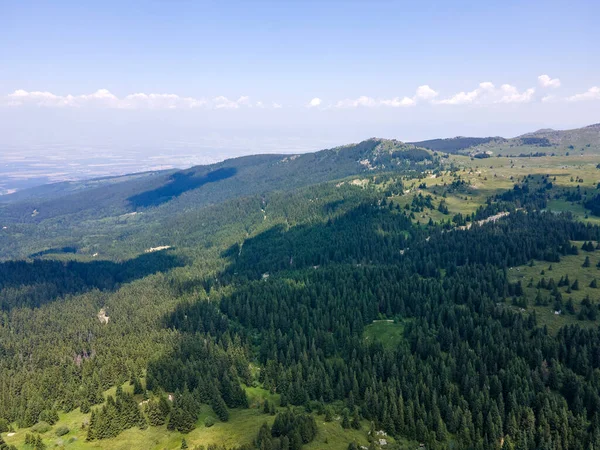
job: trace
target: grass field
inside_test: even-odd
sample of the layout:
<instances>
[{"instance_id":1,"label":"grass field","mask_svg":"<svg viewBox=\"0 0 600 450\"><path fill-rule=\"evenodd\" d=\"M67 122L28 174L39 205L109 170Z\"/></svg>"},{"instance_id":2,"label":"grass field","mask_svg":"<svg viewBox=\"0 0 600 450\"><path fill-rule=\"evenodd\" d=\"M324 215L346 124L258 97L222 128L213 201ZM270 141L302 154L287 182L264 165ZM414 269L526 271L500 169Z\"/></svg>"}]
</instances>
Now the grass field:
<instances>
[{"instance_id":1,"label":"grass field","mask_svg":"<svg viewBox=\"0 0 600 450\"><path fill-rule=\"evenodd\" d=\"M600 270L596 266L600 260L600 250L589 252L580 250L578 255L571 255L562 257L559 263L550 263L543 261L534 261L533 267L528 265L511 268L509 272L509 281L514 282L521 281L525 295L529 302L528 311L536 311L539 324L548 326L549 330L554 332L564 325L576 323L582 326L596 326L597 321L583 320L578 320L577 315L581 307L581 301L588 295L593 304L597 304L600 297L600 288L593 288L589 286L595 278L600 286ZM538 290L536 286L543 277L548 281L551 277L557 284L561 278L568 275L571 284L578 280L579 290L571 290L568 294L566 286L558 288L562 295L564 304L571 297L575 306L575 314L570 314L563 310L560 315L555 314L552 301L548 306L535 306L535 300ZM590 260L590 267L582 267L587 256ZM543 289L539 290L543 296L549 296L549 291ZM573 244L580 248L583 242L573 241ZM531 283L533 287L527 287Z\"/></svg>"},{"instance_id":2,"label":"grass field","mask_svg":"<svg viewBox=\"0 0 600 450\"><path fill-rule=\"evenodd\" d=\"M483 205L489 197L505 192L529 175L548 175L557 189L574 189L578 187L595 193L600 179L600 170L596 168L598 161L598 155L578 154L569 156L525 157L508 158L504 157L496 157L480 160L458 155L453 155L445 159L445 167L459 167L456 171L445 170L439 173L426 175L420 178L404 179L404 194L390 197L394 203L404 207L411 204L414 197L420 194L424 196L431 195L434 209L426 208L422 211L415 213L415 223L426 224L431 219L435 222L446 221L458 213L469 215ZM600 224L600 218L588 216L582 205L562 200L551 200L548 208L555 212L571 211L577 219L594 224ZM440 213L437 208L443 199L448 207L448 214ZM459 179L465 182L463 186L453 191L448 187Z\"/></svg>"}]
</instances>

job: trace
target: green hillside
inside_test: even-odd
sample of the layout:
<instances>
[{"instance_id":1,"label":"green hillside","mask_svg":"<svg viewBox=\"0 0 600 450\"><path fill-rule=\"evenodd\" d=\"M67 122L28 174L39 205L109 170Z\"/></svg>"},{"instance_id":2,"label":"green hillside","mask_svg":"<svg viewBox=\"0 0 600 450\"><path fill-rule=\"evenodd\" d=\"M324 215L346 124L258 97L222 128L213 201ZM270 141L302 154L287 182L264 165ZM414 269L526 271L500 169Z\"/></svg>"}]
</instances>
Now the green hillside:
<instances>
[{"instance_id":1,"label":"green hillside","mask_svg":"<svg viewBox=\"0 0 600 450\"><path fill-rule=\"evenodd\" d=\"M600 341L599 314L600 160L594 154L480 159L461 154L445 155L394 140L370 139L362 143L305 155L258 155L180 171L159 172L38 188L0 206L0 441L20 449L309 449L485 449L550 448L586 450L600 446Z\"/></svg>"}]
</instances>

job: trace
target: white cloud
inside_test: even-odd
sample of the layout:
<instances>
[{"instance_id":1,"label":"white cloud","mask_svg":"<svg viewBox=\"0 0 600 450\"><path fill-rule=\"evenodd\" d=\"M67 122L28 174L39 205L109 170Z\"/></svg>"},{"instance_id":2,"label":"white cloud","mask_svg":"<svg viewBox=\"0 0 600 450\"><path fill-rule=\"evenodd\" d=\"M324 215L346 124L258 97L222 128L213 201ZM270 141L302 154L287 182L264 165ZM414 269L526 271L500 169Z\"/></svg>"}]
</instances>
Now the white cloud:
<instances>
[{"instance_id":1,"label":"white cloud","mask_svg":"<svg viewBox=\"0 0 600 450\"><path fill-rule=\"evenodd\" d=\"M312 108L317 107L321 105L322 101L320 98L316 97L312 99L307 105L308 108Z\"/></svg>"},{"instance_id":2,"label":"white cloud","mask_svg":"<svg viewBox=\"0 0 600 450\"><path fill-rule=\"evenodd\" d=\"M493 94L495 90L494 84L490 82L483 82L479 84L479 87L474 90L467 92L462 91L456 94L449 98L440 101L437 103L448 105L457 105L470 104L475 102L481 99L489 94Z\"/></svg>"},{"instance_id":3,"label":"white cloud","mask_svg":"<svg viewBox=\"0 0 600 450\"><path fill-rule=\"evenodd\" d=\"M10 106L17 106L32 105L46 107L73 107L77 108L86 106L106 108L127 109L192 109L196 108L215 109L237 109L242 107L249 108L255 106L248 96L242 96L235 100L231 100L224 96L218 96L211 100L207 100L202 98L184 97L175 94L139 93L130 94L122 98L119 98L106 89L100 89L93 93L81 95L57 95L49 92L17 90L5 97L5 103L0 97L0 103L4 103ZM281 108L280 104L272 103L271 108ZM255 105L259 107L267 107L259 101Z\"/></svg>"},{"instance_id":4,"label":"white cloud","mask_svg":"<svg viewBox=\"0 0 600 450\"><path fill-rule=\"evenodd\" d=\"M378 101L371 97L363 96L354 99L347 99L336 102L335 108L345 108L368 107L373 107L378 105Z\"/></svg>"},{"instance_id":5,"label":"white cloud","mask_svg":"<svg viewBox=\"0 0 600 450\"><path fill-rule=\"evenodd\" d=\"M567 98L567 101L573 101L596 100L600 100L600 87L596 86L589 88L586 92L579 94L574 95Z\"/></svg>"},{"instance_id":6,"label":"white cloud","mask_svg":"<svg viewBox=\"0 0 600 450\"><path fill-rule=\"evenodd\" d=\"M272 108L274 109L278 109L282 108L282 105L278 103L274 102L272 104Z\"/></svg>"},{"instance_id":7,"label":"white cloud","mask_svg":"<svg viewBox=\"0 0 600 450\"><path fill-rule=\"evenodd\" d=\"M415 106L419 100L432 101L439 93L426 84L418 87L414 96L412 97L395 97L387 99L376 99L372 97L365 96L361 96L355 99L346 99L338 101L334 106L334 108L342 109L346 108L369 107L369 108L385 106L394 108Z\"/></svg>"},{"instance_id":8,"label":"white cloud","mask_svg":"<svg viewBox=\"0 0 600 450\"><path fill-rule=\"evenodd\" d=\"M371 108L383 106L390 107L402 107L413 106L417 103L414 98L404 97L403 98L397 97L389 99L377 99L366 96L362 96L355 99L346 99L338 101L333 107L339 109L344 109L362 107L366 107Z\"/></svg>"},{"instance_id":9,"label":"white cloud","mask_svg":"<svg viewBox=\"0 0 600 450\"><path fill-rule=\"evenodd\" d=\"M218 96L213 100L214 108L219 109L237 109L241 107L241 106L245 106L250 107L251 105L249 97L245 96L240 97L238 100L231 100L226 97L222 96Z\"/></svg>"},{"instance_id":10,"label":"white cloud","mask_svg":"<svg viewBox=\"0 0 600 450\"><path fill-rule=\"evenodd\" d=\"M439 93L431 88L430 87L429 85L423 85L418 87L416 93L415 97L420 99L429 100L430 100L438 96Z\"/></svg>"},{"instance_id":11,"label":"white cloud","mask_svg":"<svg viewBox=\"0 0 600 450\"><path fill-rule=\"evenodd\" d=\"M110 106L114 106L118 100L112 93L105 89L101 89L91 94L75 96L71 95L61 96L48 92L17 90L7 96L10 105L17 106L27 104L35 104L40 106L53 107L82 106L85 103L93 103Z\"/></svg>"},{"instance_id":12,"label":"white cloud","mask_svg":"<svg viewBox=\"0 0 600 450\"><path fill-rule=\"evenodd\" d=\"M504 84L500 87L503 94L501 98L496 102L501 103L526 103L531 101L535 93L535 88L530 88L520 93L516 87L508 84Z\"/></svg>"},{"instance_id":13,"label":"white cloud","mask_svg":"<svg viewBox=\"0 0 600 450\"><path fill-rule=\"evenodd\" d=\"M549 87L553 88L557 88L560 87L561 83L559 79L558 78L552 79L549 75L545 74L538 76L538 81L540 85L541 86L545 88Z\"/></svg>"},{"instance_id":14,"label":"white cloud","mask_svg":"<svg viewBox=\"0 0 600 450\"><path fill-rule=\"evenodd\" d=\"M396 98L385 100L381 100L380 104L384 106L397 107L405 107L412 106L416 105L416 101L414 98L404 97L401 99L398 97L394 97Z\"/></svg>"},{"instance_id":15,"label":"white cloud","mask_svg":"<svg viewBox=\"0 0 600 450\"><path fill-rule=\"evenodd\" d=\"M134 109L139 109L143 108L152 109L187 109L201 107L207 105L207 101L203 99L197 99L189 97L183 97L173 94L153 94L138 93L128 95L122 100L117 99L119 108Z\"/></svg>"}]
</instances>

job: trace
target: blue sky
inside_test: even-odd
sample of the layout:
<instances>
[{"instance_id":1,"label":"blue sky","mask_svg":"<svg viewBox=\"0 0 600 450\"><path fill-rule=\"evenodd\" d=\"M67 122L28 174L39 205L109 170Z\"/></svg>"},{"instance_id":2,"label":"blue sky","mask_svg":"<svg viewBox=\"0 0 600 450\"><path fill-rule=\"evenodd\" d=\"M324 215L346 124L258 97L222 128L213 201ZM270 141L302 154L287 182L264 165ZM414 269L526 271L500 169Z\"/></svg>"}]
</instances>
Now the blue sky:
<instances>
[{"instance_id":1,"label":"blue sky","mask_svg":"<svg viewBox=\"0 0 600 450\"><path fill-rule=\"evenodd\" d=\"M600 28L600 5L597 1L407 2L240 2L150 1L111 2L36 2L0 0L0 144L111 142L121 145L168 145L174 141L246 148L249 152L282 148L314 149L376 136L407 140L456 135L514 135L542 127L570 128L600 121Z\"/></svg>"}]
</instances>

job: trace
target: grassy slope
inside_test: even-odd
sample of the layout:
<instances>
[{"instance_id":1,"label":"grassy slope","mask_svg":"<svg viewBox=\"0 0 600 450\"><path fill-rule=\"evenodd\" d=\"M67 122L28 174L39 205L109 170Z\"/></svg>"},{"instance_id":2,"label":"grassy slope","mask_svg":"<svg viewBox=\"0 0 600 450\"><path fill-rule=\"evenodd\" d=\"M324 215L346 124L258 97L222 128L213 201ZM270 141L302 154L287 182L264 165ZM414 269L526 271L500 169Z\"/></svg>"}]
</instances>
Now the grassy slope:
<instances>
[{"instance_id":1,"label":"grassy slope","mask_svg":"<svg viewBox=\"0 0 600 450\"><path fill-rule=\"evenodd\" d=\"M190 447L214 443L223 444L229 447L252 442L263 423L273 424L274 416L263 414L261 404L266 399L278 405L280 397L258 387L248 387L246 389L251 405L249 409L238 409L230 410L230 420L225 423L217 421L212 427L208 428L203 423L208 416L215 417L210 407L205 405L193 431L185 435L175 431L168 431L165 425L158 427L148 427L145 431L134 428L125 431L115 438L90 442L86 441L87 429L83 424L88 423L90 414L84 414L78 409L68 413L61 413L59 422L48 431L41 435L44 442L49 448L57 447L74 450L85 449L97 449L118 450L141 449L147 450L179 449L184 438ZM341 427L339 418L331 422L324 422L324 416L316 416L318 433L313 442L303 447L307 450L315 450L325 448L335 450L345 450L350 442L355 441L362 445L368 445L367 433L370 425L364 420L362 430L346 430ZM20 449L25 447L25 435L33 431L29 428L17 430L13 436L4 435L5 441L10 445L15 445ZM62 437L55 436L55 429L66 425L71 431ZM125 391L132 392L132 388L128 383L123 386ZM115 388L106 391L105 395L114 395ZM137 401L142 402L142 396L137 396Z\"/></svg>"},{"instance_id":2,"label":"grassy slope","mask_svg":"<svg viewBox=\"0 0 600 450\"><path fill-rule=\"evenodd\" d=\"M596 303L600 297L600 288L593 288L589 286L593 279L597 279L600 284L600 270L595 266L600 260L600 251L588 252L580 250L579 254L562 257L559 263L550 263L542 261L535 261L532 267L526 265L509 269L509 278L511 282L521 281L530 305L527 310L535 311L540 325L547 325L550 331L556 331L562 326L576 323L582 326L595 326L598 322L586 320L581 321L577 319L577 313L580 308L581 301L588 295L592 302ZM571 284L577 279L579 283L579 290L573 290L570 294L566 293L567 287L560 287L559 289L563 297L563 304L571 297L575 305L575 315L569 315L564 309L560 315L554 314L553 301L547 306L535 306L534 301L537 294L537 284L543 276L547 281L552 277L556 283L567 274ZM587 255L590 259L590 267L582 267ZM549 296L549 291L541 289L542 296ZM579 249L583 243L574 241L574 243ZM533 279L533 287L527 287L531 279ZM552 270L548 270L551 265Z\"/></svg>"},{"instance_id":3,"label":"grassy slope","mask_svg":"<svg viewBox=\"0 0 600 450\"><path fill-rule=\"evenodd\" d=\"M470 214L483 204L489 196L496 195L512 188L517 181L528 175L549 175L557 178L553 182L557 188L587 188L595 191L600 179L600 170L595 167L599 161L598 156L587 155L585 156L572 156L529 158L491 158L483 160L473 160L464 156L452 156L447 159L447 167L452 164L461 168L454 176L447 171L436 175L431 174L418 179L404 180L405 188L405 195L392 197L393 201L403 207L411 202L414 196L419 194L432 196L434 207L438 206L443 197L444 185L449 185L459 177L467 183L468 187L453 193L448 193L445 199L450 214L445 215L436 210L426 210L416 215L415 221L425 225L430 218L436 221L447 220L457 213ZM585 210L581 205L571 204L562 200L550 202L549 209L559 211L572 211L578 219L600 225L600 218L586 217ZM426 189L418 188L422 183L426 183ZM576 182L577 178L584 179L583 183Z\"/></svg>"}]
</instances>

